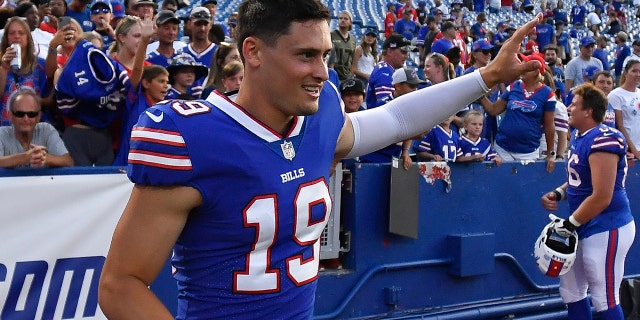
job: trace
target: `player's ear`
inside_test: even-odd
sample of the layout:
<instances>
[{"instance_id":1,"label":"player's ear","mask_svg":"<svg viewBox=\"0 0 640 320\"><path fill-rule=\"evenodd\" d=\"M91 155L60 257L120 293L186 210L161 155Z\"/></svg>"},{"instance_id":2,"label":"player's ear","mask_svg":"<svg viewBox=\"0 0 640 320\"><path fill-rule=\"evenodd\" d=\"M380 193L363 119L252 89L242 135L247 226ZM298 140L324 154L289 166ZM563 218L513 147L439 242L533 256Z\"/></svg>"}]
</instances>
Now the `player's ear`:
<instances>
[{"instance_id":1,"label":"player's ear","mask_svg":"<svg viewBox=\"0 0 640 320\"><path fill-rule=\"evenodd\" d=\"M248 37L243 41L242 48L242 52L244 59L245 69L249 66L256 67L260 65L260 51L265 45L260 39L253 37Z\"/></svg>"}]
</instances>

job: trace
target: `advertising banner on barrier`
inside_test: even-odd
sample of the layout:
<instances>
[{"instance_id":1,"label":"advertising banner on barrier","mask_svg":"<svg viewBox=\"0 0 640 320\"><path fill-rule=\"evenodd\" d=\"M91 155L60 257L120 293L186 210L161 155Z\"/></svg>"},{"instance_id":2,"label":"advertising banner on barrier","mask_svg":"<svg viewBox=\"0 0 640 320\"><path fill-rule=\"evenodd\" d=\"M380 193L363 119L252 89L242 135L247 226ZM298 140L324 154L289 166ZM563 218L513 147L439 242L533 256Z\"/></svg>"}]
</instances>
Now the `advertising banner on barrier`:
<instances>
[{"instance_id":1,"label":"advertising banner on barrier","mask_svg":"<svg viewBox=\"0 0 640 320\"><path fill-rule=\"evenodd\" d=\"M0 178L0 319L106 319L98 307L97 298L98 281L116 224L125 206L133 186L124 174L93 174L85 175L10 177Z\"/></svg>"}]
</instances>

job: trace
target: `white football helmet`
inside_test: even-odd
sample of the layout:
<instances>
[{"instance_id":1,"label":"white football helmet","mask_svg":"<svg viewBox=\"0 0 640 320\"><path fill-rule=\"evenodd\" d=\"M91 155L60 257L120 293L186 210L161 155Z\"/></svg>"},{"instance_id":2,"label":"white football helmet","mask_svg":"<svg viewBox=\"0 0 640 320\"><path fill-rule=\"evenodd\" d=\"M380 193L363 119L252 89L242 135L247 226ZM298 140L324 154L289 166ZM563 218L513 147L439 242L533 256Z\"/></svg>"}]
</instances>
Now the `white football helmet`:
<instances>
[{"instance_id":1,"label":"white football helmet","mask_svg":"<svg viewBox=\"0 0 640 320\"><path fill-rule=\"evenodd\" d=\"M566 273L570 270L574 263L576 258L576 252L578 244L578 234L574 231L571 237L563 237L554 232L553 225L553 221L544 227L541 234L535 243L534 252L535 259L538 266L542 273L551 277L557 277Z\"/></svg>"}]
</instances>

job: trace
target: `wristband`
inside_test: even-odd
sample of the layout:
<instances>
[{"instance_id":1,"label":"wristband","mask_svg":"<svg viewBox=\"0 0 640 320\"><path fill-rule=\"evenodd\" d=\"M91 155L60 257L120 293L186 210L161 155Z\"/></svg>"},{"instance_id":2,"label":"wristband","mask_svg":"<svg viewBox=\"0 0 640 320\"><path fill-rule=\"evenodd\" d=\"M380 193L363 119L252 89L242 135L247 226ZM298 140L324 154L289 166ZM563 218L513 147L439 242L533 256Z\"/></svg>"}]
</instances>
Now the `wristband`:
<instances>
[{"instance_id":1,"label":"wristband","mask_svg":"<svg viewBox=\"0 0 640 320\"><path fill-rule=\"evenodd\" d=\"M576 227L580 227L582 224L577 221L572 214L568 219L570 223L576 226Z\"/></svg>"},{"instance_id":2,"label":"wristband","mask_svg":"<svg viewBox=\"0 0 640 320\"><path fill-rule=\"evenodd\" d=\"M50 46L48 50L48 54L50 54L57 55L58 53L57 48L55 49L51 47Z\"/></svg>"},{"instance_id":3,"label":"wristband","mask_svg":"<svg viewBox=\"0 0 640 320\"><path fill-rule=\"evenodd\" d=\"M560 187L557 188L553 190L553 191L555 195L555 200L557 201L566 200L566 191Z\"/></svg>"}]
</instances>

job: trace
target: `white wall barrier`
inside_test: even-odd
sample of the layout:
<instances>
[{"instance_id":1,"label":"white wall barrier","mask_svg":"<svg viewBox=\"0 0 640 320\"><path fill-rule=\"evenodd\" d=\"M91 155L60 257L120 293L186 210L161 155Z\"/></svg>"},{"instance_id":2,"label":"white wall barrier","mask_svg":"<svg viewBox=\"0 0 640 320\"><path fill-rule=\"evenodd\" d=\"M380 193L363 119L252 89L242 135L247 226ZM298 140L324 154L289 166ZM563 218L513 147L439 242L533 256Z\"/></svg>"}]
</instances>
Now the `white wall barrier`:
<instances>
[{"instance_id":1,"label":"white wall barrier","mask_svg":"<svg viewBox=\"0 0 640 320\"><path fill-rule=\"evenodd\" d=\"M114 229L128 199L133 185L129 182L125 174L83 174L79 175L53 175L18 177L0 177L0 319L105 319L97 303L98 281Z\"/></svg>"}]
</instances>

